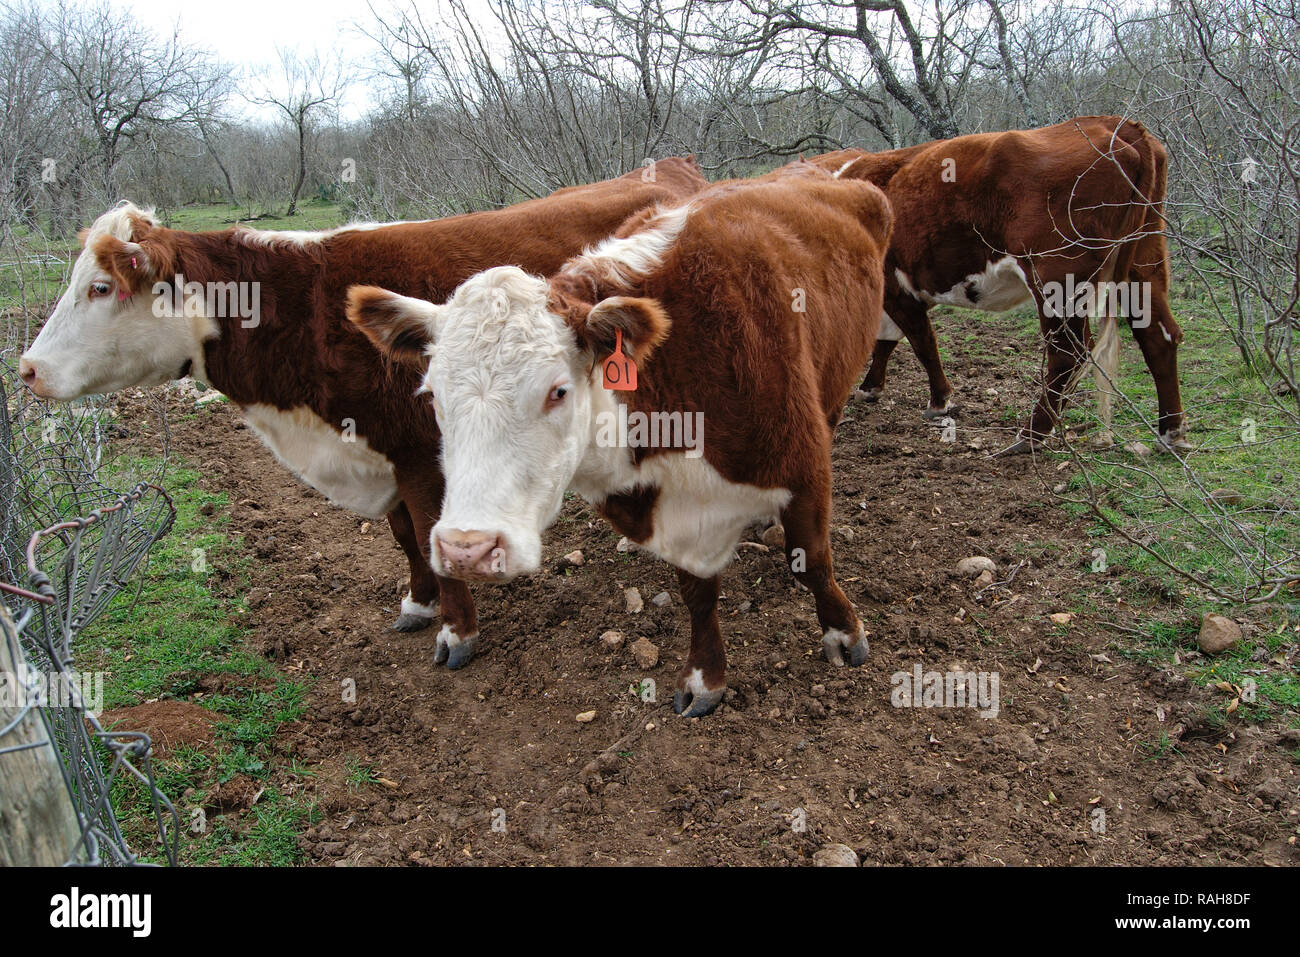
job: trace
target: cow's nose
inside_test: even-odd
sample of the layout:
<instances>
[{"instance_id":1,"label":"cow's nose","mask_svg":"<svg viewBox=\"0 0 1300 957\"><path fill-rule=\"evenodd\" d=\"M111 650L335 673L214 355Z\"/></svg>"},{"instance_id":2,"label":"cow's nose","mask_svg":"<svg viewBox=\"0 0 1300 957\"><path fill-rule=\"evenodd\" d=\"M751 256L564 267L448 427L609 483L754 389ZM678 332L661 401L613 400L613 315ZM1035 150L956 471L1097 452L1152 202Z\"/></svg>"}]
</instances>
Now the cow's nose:
<instances>
[{"instance_id":1,"label":"cow's nose","mask_svg":"<svg viewBox=\"0 0 1300 957\"><path fill-rule=\"evenodd\" d=\"M34 388L36 384L38 376L38 371L35 364L24 357L19 359L19 375L22 381L29 387Z\"/></svg>"},{"instance_id":2,"label":"cow's nose","mask_svg":"<svg viewBox=\"0 0 1300 957\"><path fill-rule=\"evenodd\" d=\"M504 540L498 533L448 529L437 533L438 546L446 570L453 575L469 575L483 577L502 577L506 572L507 551Z\"/></svg>"}]
</instances>

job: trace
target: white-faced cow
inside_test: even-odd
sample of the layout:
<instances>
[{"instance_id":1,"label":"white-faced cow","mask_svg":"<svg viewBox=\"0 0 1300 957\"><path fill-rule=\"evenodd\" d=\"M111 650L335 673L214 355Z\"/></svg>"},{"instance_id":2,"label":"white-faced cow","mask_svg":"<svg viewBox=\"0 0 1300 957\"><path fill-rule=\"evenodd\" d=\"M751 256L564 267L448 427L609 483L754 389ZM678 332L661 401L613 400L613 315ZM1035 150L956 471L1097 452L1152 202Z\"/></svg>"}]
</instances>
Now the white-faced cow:
<instances>
[{"instance_id":1,"label":"white-faced cow","mask_svg":"<svg viewBox=\"0 0 1300 957\"><path fill-rule=\"evenodd\" d=\"M437 579L424 554L443 499L439 429L426 399L416 395L421 375L385 359L343 315L347 288L355 283L378 283L435 301L445 299L463 280L492 265L513 264L544 273L613 232L629 215L655 204L679 202L707 185L693 160L673 158L616 179L566 190L509 208L424 222L348 227L324 233L276 233L243 228L198 234L162 228L149 213L125 204L101 216L83 236L84 250L73 266L71 284L20 363L20 376L37 395L63 400L175 379L192 373L240 404L250 424L285 465L331 500L364 516L386 516L410 563L410 587L394 627L407 632L429 625L441 602L442 624L435 659L456 669L472 657L477 635L476 611L464 581Z\"/></svg>"},{"instance_id":2,"label":"white-faced cow","mask_svg":"<svg viewBox=\"0 0 1300 957\"><path fill-rule=\"evenodd\" d=\"M1013 450L1023 451L1049 434L1058 423L1063 400L1088 364L1093 368L1104 427L1109 430L1119 344L1116 316L1123 311L1154 379L1158 396L1158 435L1163 448L1186 448L1175 353L1183 335L1168 306L1168 250L1163 232L1167 155L1161 143L1135 121L1106 117L1081 117L1042 129L971 135L875 154L853 149L818 156L811 161L846 178L865 178L886 191L898 219L886 264L885 315L872 363L861 388L870 401L880 396L891 351L905 335L928 373L930 392L928 419L945 415L954 410L927 310L937 302L998 312L1032 300L1038 305L1047 358L1045 389ZM1094 347L1088 319L1101 320Z\"/></svg>"},{"instance_id":3,"label":"white-faced cow","mask_svg":"<svg viewBox=\"0 0 1300 957\"><path fill-rule=\"evenodd\" d=\"M683 205L637 216L613 237L568 263L548 281L516 268L493 268L469 280L441 307L371 287L351 290L349 316L381 346L422 367L443 431L443 466L448 488L431 549L437 571L468 580L507 580L539 569L542 531L555 519L568 488L595 504L621 533L676 566L692 629L691 651L677 682L674 709L690 717L708 714L724 696L725 653L716 614L720 577L745 529L758 519L781 517L792 569L814 595L826 655L836 663L862 663L868 650L864 627L832 575L829 537L831 432L875 341L883 293L882 263L893 218L883 193L865 181L841 180L806 164L758 179L716 185ZM617 390L630 372L617 357L626 355L636 365L636 389Z\"/></svg>"}]
</instances>

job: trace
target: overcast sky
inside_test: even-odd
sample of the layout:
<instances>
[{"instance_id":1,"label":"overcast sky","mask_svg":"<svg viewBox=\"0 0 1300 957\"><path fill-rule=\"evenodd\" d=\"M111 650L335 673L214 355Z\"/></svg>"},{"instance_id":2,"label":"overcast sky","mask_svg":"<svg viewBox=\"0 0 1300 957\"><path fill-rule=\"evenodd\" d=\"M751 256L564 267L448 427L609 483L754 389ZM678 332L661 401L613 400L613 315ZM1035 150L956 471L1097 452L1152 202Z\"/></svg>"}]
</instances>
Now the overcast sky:
<instances>
[{"instance_id":1,"label":"overcast sky","mask_svg":"<svg viewBox=\"0 0 1300 957\"><path fill-rule=\"evenodd\" d=\"M364 0L171 0L115 0L115 6L125 7L162 35L178 24L184 41L212 50L226 63L253 69L277 64L276 46L294 48L302 52L339 50L345 58L363 68L374 59L375 43L355 29L353 22L371 23L374 19ZM370 90L359 81L350 92L343 111L345 118L355 118L371 104ZM418 0L421 13L430 18L438 6L430 0ZM230 105L233 111L254 114L255 110L237 98ZM393 0L375 0L374 7L382 12L394 8Z\"/></svg>"}]
</instances>

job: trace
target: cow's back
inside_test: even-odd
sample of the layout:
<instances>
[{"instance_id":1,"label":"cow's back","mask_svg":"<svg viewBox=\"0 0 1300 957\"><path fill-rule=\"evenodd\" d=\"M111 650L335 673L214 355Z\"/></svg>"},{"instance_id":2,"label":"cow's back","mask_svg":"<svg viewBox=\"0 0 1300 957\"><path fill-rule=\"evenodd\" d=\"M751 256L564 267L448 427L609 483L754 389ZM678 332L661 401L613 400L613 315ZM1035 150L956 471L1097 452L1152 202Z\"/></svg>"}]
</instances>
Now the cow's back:
<instances>
[{"instance_id":1,"label":"cow's back","mask_svg":"<svg viewBox=\"0 0 1300 957\"><path fill-rule=\"evenodd\" d=\"M792 176L779 172L757 180L719 183L695 198L689 218L660 269L640 283L634 294L660 300L672 322L670 335L647 360L641 388L628 396L629 408L650 413L661 410L703 411L709 433L705 454L716 468L735 480L765 484L775 472L789 472L783 457L812 454L813 445L842 406L875 343L883 297L882 265L893 219L885 195L865 180L835 180L824 174Z\"/></svg>"}]
</instances>

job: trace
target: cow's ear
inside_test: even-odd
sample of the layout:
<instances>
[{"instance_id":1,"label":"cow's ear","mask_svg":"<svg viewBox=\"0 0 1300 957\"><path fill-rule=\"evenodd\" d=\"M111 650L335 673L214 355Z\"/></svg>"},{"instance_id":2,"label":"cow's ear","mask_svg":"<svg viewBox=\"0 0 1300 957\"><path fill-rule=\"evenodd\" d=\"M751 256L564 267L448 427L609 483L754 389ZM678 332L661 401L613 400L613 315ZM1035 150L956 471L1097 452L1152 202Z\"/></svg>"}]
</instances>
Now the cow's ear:
<instances>
[{"instance_id":1,"label":"cow's ear","mask_svg":"<svg viewBox=\"0 0 1300 957\"><path fill-rule=\"evenodd\" d=\"M621 331L624 350L637 363L644 361L667 336L672 322L660 303L655 299L616 296L602 300L592 307L579 328L575 330L581 342L599 358L613 352L617 339L616 332Z\"/></svg>"},{"instance_id":2,"label":"cow's ear","mask_svg":"<svg viewBox=\"0 0 1300 957\"><path fill-rule=\"evenodd\" d=\"M124 241L112 235L102 235L93 242L93 252L100 267L106 271L118 285L120 295L131 296L149 287L161 278L174 273L175 249L165 240L157 236L147 235L140 241Z\"/></svg>"},{"instance_id":3,"label":"cow's ear","mask_svg":"<svg viewBox=\"0 0 1300 957\"><path fill-rule=\"evenodd\" d=\"M355 285L349 288L346 312L348 319L361 330L380 352L399 362L414 366L422 371L427 365L426 348L435 340L439 307L428 301L400 295L378 287Z\"/></svg>"}]
</instances>

